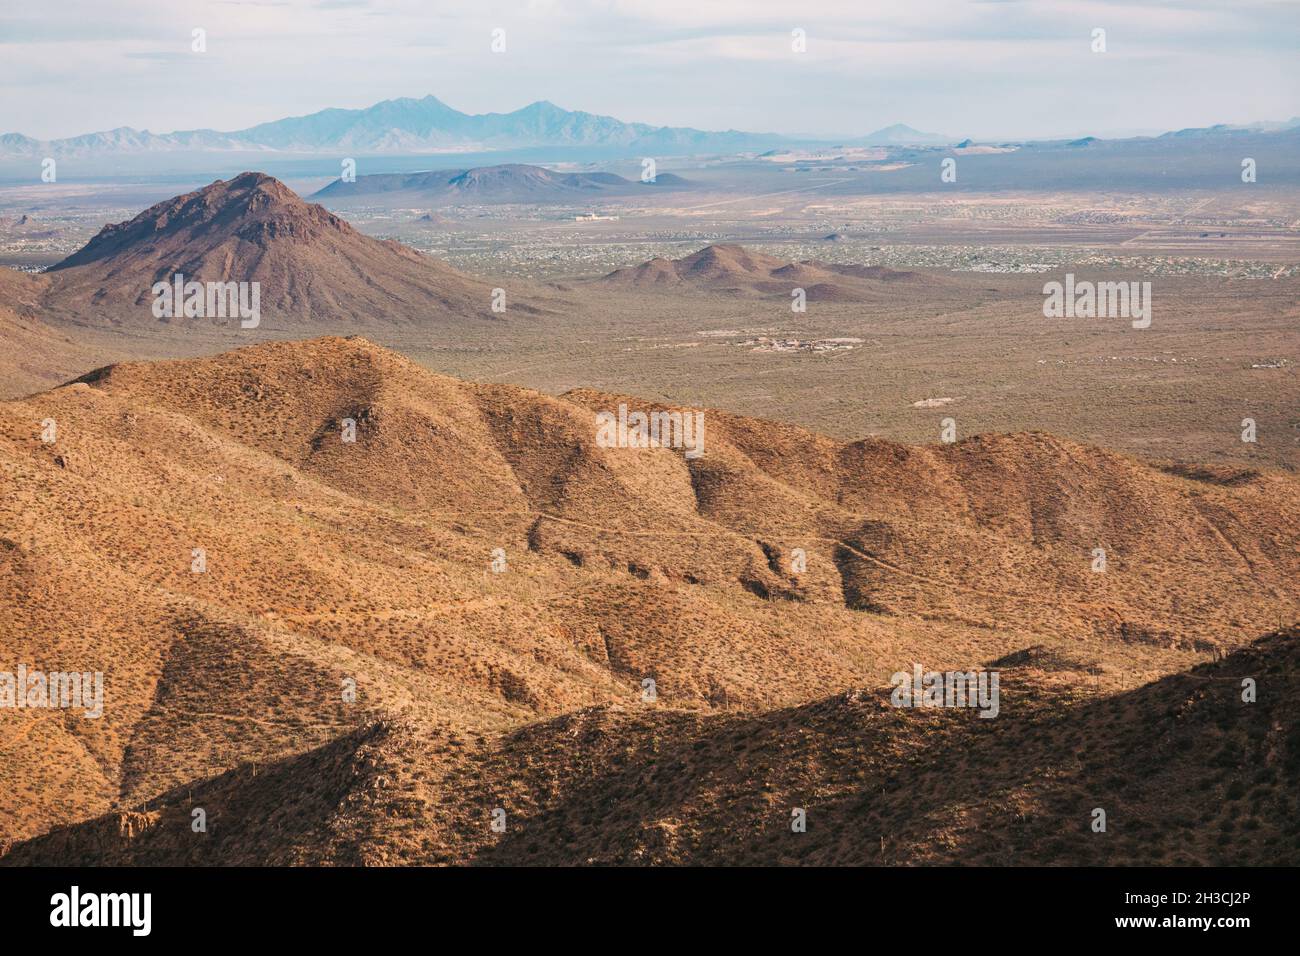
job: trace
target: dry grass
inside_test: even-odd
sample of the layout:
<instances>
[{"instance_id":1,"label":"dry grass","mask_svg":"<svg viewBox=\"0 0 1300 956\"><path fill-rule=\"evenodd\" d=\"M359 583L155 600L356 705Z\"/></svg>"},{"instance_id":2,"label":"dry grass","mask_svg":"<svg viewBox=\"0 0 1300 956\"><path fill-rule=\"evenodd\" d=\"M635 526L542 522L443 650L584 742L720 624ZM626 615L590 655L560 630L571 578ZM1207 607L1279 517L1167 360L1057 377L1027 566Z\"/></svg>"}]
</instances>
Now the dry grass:
<instances>
[{"instance_id":1,"label":"dry grass","mask_svg":"<svg viewBox=\"0 0 1300 956\"><path fill-rule=\"evenodd\" d=\"M1273 695L1240 713L1202 694L1191 747L1149 731L1194 676L1157 681L1296 617L1300 482L1267 468L1226 482L1175 472L1046 434L984 435L941 447L839 441L789 425L707 411L706 455L596 447L592 411L638 400L583 389L562 397L441 377L359 338L268 344L200 360L115 366L53 391L0 405L0 664L106 672L106 714L100 721L62 712L0 711L0 837L20 841L72 823L74 827L14 848L7 861L185 862L714 861L926 862L939 859L1076 862L1152 859L1126 835L1089 841L1085 811L1117 800L1116 831L1177 790L1219 798L1229 746L1248 745L1249 789L1226 837L1168 852L1204 863L1233 848L1258 863L1265 836L1290 846L1283 770L1294 774L1292 714ZM880 709L874 691L915 660L938 671L998 661L1012 672L999 719ZM1294 665L1293 634L1232 657L1265 674ZM207 844L188 830L191 793L217 823ZM791 804L809 807L810 831L794 844L786 824ZM516 825L501 840L485 826L492 806L506 807ZM655 678L660 699L648 713L638 703L643 678ZM1156 784L1125 782L1141 756ZM1108 572L1091 573L1091 549L1107 548ZM39 441L40 421L59 422L57 443ZM359 422L355 445L338 438L345 417ZM194 547L206 549L207 573L190 572ZM807 551L807 572L791 572L791 549ZM505 549L509 571L491 572L492 549ZM360 688L356 704L340 696L348 677Z\"/></svg>"}]
</instances>

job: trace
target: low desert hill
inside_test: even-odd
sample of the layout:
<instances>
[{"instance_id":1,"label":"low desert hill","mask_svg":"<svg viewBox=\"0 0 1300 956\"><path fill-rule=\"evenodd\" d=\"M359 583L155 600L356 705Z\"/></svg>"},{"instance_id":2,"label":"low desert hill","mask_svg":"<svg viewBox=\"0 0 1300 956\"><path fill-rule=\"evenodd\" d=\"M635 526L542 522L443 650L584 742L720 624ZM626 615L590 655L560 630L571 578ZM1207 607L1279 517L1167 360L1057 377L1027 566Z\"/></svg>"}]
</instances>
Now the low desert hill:
<instances>
[{"instance_id":1,"label":"low desert hill","mask_svg":"<svg viewBox=\"0 0 1300 956\"><path fill-rule=\"evenodd\" d=\"M399 174L361 175L351 182L336 180L314 194L313 199L342 200L354 197L398 193L413 202L442 204L467 203L506 203L573 202L602 197L644 194L645 190L672 191L689 188L689 183L677 174L664 173L649 183L630 180L615 174L602 172L557 172L538 166L522 164L504 164L493 166Z\"/></svg>"},{"instance_id":2,"label":"low desert hill","mask_svg":"<svg viewBox=\"0 0 1300 956\"><path fill-rule=\"evenodd\" d=\"M276 179L251 171L154 205L129 221L104 227L86 246L50 269L42 307L49 322L141 330L188 329L194 326L237 328L238 322L227 317L154 317L152 287L159 281L171 282L177 272L196 282L259 282L262 332L307 330L345 332L373 329L432 329L451 321L489 321L501 317L492 311L492 284L470 277L395 241L369 238L319 205L306 203ZM516 297L509 308L536 315L538 308Z\"/></svg>"},{"instance_id":3,"label":"low desert hill","mask_svg":"<svg viewBox=\"0 0 1300 956\"><path fill-rule=\"evenodd\" d=\"M21 214L16 216L0 216L0 237L12 238L35 239L54 237L60 234L60 228L56 225L44 222L28 214Z\"/></svg>"},{"instance_id":4,"label":"low desert hill","mask_svg":"<svg viewBox=\"0 0 1300 956\"><path fill-rule=\"evenodd\" d=\"M0 666L104 673L106 704L99 720L66 710L0 709L0 761L13 785L0 789L0 839L20 841L98 817L102 821L14 847L8 861L117 861L124 854L172 862L400 862L418 860L757 860L775 851L750 841L725 849L721 834L780 828L789 799L842 801L844 814L887 789L880 835L973 828L1053 766L1080 772L1067 736L1088 721L1145 747L1149 773L1190 757L1150 733L1156 705L1106 710L1145 684L1249 645L1262 670L1291 659L1293 644L1250 642L1300 613L1300 480L1270 471L1175 473L1046 434L978 435L947 446L835 440L795 427L706 409L703 455L672 448L602 447L595 415L629 408L689 415L694 411L586 390L558 396L443 377L359 338L267 343L209 358L109 366L51 391L0 404ZM876 691L916 662L934 670L1029 666L1043 694L1008 691L1001 717L885 711L879 739L857 733L838 702L850 687ZM970 773L997 769L970 807L944 787L946 741L981 748ZM937 818L887 768L930 752L936 757L928 791L951 800ZM1052 789L1026 790L1017 806L1047 830L1077 819ZM209 799L213 845L178 842L170 822ZM847 830L789 851L827 862L858 860ZM720 786L745 810L724 828L711 828ZM516 825L498 840L485 815L507 803ZM1031 842L1025 859L1091 859ZM867 856L919 860L921 851L881 850L871 829ZM1112 773L1094 807L1134 785ZM519 826L531 818L558 823L548 836ZM1019 760L1026 740L1042 748L1042 760ZM385 851L371 833L403 834ZM57 423L56 441L41 440L45 420ZM1222 734L1246 733L1221 715Z\"/></svg>"},{"instance_id":5,"label":"low desert hill","mask_svg":"<svg viewBox=\"0 0 1300 956\"><path fill-rule=\"evenodd\" d=\"M670 292L697 291L747 296L791 295L793 288L803 288L809 302L865 302L896 299L901 296L914 295L922 288L931 291L948 281L939 276L891 269L880 266L843 265L808 261L792 263L733 244L715 244L679 259L656 258L640 264L615 270L598 281L605 287Z\"/></svg>"}]
</instances>

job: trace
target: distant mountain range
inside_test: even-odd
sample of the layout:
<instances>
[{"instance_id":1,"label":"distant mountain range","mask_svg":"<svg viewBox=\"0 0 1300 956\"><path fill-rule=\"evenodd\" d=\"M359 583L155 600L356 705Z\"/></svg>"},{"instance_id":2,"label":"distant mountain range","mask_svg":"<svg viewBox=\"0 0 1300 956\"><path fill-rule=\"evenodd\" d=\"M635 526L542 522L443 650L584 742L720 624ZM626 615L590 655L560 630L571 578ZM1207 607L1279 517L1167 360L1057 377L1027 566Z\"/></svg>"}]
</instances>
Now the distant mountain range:
<instances>
[{"instance_id":1,"label":"distant mountain range","mask_svg":"<svg viewBox=\"0 0 1300 956\"><path fill-rule=\"evenodd\" d=\"M53 140L40 140L15 132L0 134L0 159L41 158L85 158L139 154L238 152L329 153L340 155L488 152L555 147L622 150L629 155L731 154L804 144L826 144L833 140L731 130L713 131L625 122L612 117L565 109L543 100L509 113L466 114L429 95L422 98L393 98L362 109L326 109L304 116L286 118L231 132L202 129L159 134L125 127ZM925 132L896 123L861 137L837 138L832 141L845 146L934 147L956 142L960 138ZM1163 135L1179 137L1284 131L1300 126L1300 117L1285 121L1185 129Z\"/></svg>"},{"instance_id":2,"label":"distant mountain range","mask_svg":"<svg viewBox=\"0 0 1300 956\"><path fill-rule=\"evenodd\" d=\"M1207 127L1192 127L1164 133L1161 138L1170 137L1181 137L1201 135L1214 135L1280 132L1294 130L1300 127L1300 117L1293 117L1288 120L1277 122L1260 122L1242 125L1224 124L1217 124Z\"/></svg>"},{"instance_id":3,"label":"distant mountain range","mask_svg":"<svg viewBox=\"0 0 1300 956\"><path fill-rule=\"evenodd\" d=\"M235 131L195 130L158 134L126 127L46 142L16 133L0 134L0 156L82 156L105 152L250 151L373 153L408 153L516 149L536 147L622 147L650 153L733 152L767 148L786 139L775 134L758 134L733 131L711 132L682 127L659 127L578 111L568 111L543 100L509 113L465 114L429 95L420 99L402 98L384 101L364 109L327 109L305 116L282 119Z\"/></svg>"},{"instance_id":4,"label":"distant mountain range","mask_svg":"<svg viewBox=\"0 0 1300 956\"><path fill-rule=\"evenodd\" d=\"M378 174L362 176L351 182L336 180L314 194L312 198L335 200L378 194L408 193L421 201L528 202L584 199L592 195L626 195L653 189L672 191L689 188L691 184L685 179L672 173L658 174L652 183L630 180L615 174L603 172L555 172L539 166L523 164L503 164L493 166L429 171L406 174Z\"/></svg>"},{"instance_id":5,"label":"distant mountain range","mask_svg":"<svg viewBox=\"0 0 1300 956\"><path fill-rule=\"evenodd\" d=\"M565 109L543 100L509 113L466 114L429 95L422 98L397 98L362 109L325 109L309 115L282 119L231 132L202 129L159 134L127 127L53 140L40 140L17 133L0 134L0 158L41 157L83 157L107 154L262 151L301 153L329 152L351 154L485 151L551 147L621 148L646 154L729 153L759 150L813 140L770 133L714 131L626 122L607 116ZM940 145L950 139L897 124L849 142L870 145Z\"/></svg>"}]
</instances>

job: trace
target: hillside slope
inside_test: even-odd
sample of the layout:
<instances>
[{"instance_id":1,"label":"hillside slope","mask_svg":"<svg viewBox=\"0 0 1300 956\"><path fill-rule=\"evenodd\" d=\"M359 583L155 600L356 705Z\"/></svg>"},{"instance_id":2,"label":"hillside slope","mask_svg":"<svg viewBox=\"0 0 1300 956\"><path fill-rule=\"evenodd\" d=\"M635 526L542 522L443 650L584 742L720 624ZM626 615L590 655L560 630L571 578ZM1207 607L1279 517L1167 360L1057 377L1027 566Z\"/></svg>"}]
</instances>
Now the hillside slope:
<instances>
[{"instance_id":1,"label":"hillside slope","mask_svg":"<svg viewBox=\"0 0 1300 956\"><path fill-rule=\"evenodd\" d=\"M39 319L39 301L45 289L46 279L0 267L0 339L5 347L0 353L0 398L12 398L55 386L94 364L95 352L64 332L50 327Z\"/></svg>"},{"instance_id":2,"label":"hillside slope","mask_svg":"<svg viewBox=\"0 0 1300 956\"><path fill-rule=\"evenodd\" d=\"M703 455L687 458L681 449L604 447L595 440L597 412L659 407L631 397L581 391L556 398L510 386L472 384L435 374L359 338L263 344L208 358L108 366L64 386L0 406L0 651L14 665L105 673L105 711L99 720L66 711L0 710L0 760L17 783L0 790L0 839L23 839L250 767L295 760L381 721L446 730L468 745L585 708L634 705L652 678L658 703L690 721L710 713L768 714L858 687L878 687L917 661L936 669L966 669L1036 648L1067 662L1061 674L1110 694L1191 666L1300 615L1300 482L1281 473L1173 473L1046 434L984 435L937 447L838 441L787 425L706 410ZM1093 571L1094 548L1108 553L1105 573ZM47 418L58 424L54 443L40 437Z\"/></svg>"}]
</instances>

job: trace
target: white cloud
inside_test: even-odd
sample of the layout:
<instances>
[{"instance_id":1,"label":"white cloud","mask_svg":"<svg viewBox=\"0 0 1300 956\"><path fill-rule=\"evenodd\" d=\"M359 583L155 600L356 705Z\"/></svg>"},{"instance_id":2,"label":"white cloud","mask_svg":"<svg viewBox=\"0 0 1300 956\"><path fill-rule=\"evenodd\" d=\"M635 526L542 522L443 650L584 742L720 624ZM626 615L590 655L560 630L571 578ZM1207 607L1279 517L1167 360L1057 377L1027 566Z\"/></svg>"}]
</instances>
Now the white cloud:
<instances>
[{"instance_id":1,"label":"white cloud","mask_svg":"<svg viewBox=\"0 0 1300 956\"><path fill-rule=\"evenodd\" d=\"M391 96L432 94L469 111L510 110L537 98L644 122L826 134L850 134L898 120L946 132L1039 131L1053 103L1070 114L1070 129L1163 127L1300 115L1300 72L1293 52L1300 41L1300 5L1278 0L1108 2L1104 0L809 0L796 4L747 0L488 0L431 4L423 0L145 0L111 6L95 0L50 0L0 14L0 81L7 91L0 130L55 137L126 124L160 130L199 127L229 129L331 106L363 106ZM1091 55L1086 44L1093 26L1107 28L1109 53ZM792 54L788 34L797 25L809 33L808 53ZM208 30L208 53L189 54L190 29ZM507 29L508 54L489 53L490 30Z\"/></svg>"}]
</instances>

